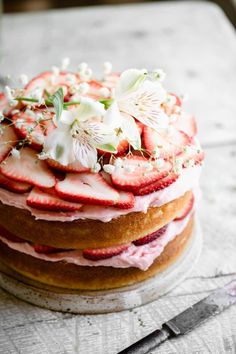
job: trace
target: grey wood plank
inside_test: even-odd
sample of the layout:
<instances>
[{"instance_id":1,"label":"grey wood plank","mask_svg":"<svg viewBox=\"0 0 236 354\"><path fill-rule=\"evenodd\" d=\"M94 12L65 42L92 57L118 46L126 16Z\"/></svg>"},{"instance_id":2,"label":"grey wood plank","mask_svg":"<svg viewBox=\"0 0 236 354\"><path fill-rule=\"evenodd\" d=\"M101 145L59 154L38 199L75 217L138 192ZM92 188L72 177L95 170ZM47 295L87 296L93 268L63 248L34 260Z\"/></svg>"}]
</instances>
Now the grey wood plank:
<instances>
[{"instance_id":1,"label":"grey wood plank","mask_svg":"<svg viewBox=\"0 0 236 354\"><path fill-rule=\"evenodd\" d=\"M163 67L168 74L167 83L168 90L180 93L188 93L191 99L186 107L199 118L200 136L203 143L215 143L235 141L236 122L235 118L236 104L234 97L236 90L236 45L235 32L223 13L216 5L206 2L190 1L151 4L119 6L110 6L52 11L32 14L5 15L3 20L2 41L2 47L3 57L1 65L1 73L8 73L18 75L23 72L32 75L48 68L55 64L59 65L61 57L68 56L72 59L73 67L82 61L87 61L97 72L105 60L112 61L116 70L121 70L132 67Z\"/></svg>"}]
</instances>

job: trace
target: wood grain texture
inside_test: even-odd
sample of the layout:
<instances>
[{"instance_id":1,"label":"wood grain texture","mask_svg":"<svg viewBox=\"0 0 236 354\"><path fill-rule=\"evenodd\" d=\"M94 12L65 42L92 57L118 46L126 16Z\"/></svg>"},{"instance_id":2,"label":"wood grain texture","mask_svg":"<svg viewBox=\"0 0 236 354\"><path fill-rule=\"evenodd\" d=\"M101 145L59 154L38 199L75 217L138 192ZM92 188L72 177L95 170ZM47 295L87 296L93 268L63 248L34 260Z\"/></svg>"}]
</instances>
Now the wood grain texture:
<instances>
[{"instance_id":1,"label":"wood grain texture","mask_svg":"<svg viewBox=\"0 0 236 354\"><path fill-rule=\"evenodd\" d=\"M206 151L206 160L201 181L203 196L199 212L205 239L202 255L198 265L186 281L166 296L148 305L129 311L105 315L87 316L76 316L43 310L22 302L0 290L0 353L47 354L77 353L82 354L114 354L157 327L216 288L225 284L236 277L236 239L235 235L236 225L236 123L235 114L236 108L235 91L236 57L235 34L221 11L213 4L202 2L166 2L159 4L149 4L128 6L75 9L34 14L5 16L3 23L2 46L4 56L1 65L1 72L17 74L24 72L30 75L60 62L61 56L70 56L74 66L82 60L88 61L97 71L104 60L111 60L117 70L132 66L145 67L162 67L168 72L167 87L180 93L189 92L191 96L188 107L198 118L200 129L200 136ZM208 353L221 354L236 353L236 306L232 307L184 337L169 341L151 353L170 354L203 354ZM75 328L75 319L77 323L78 349L74 350Z\"/></svg>"}]
</instances>

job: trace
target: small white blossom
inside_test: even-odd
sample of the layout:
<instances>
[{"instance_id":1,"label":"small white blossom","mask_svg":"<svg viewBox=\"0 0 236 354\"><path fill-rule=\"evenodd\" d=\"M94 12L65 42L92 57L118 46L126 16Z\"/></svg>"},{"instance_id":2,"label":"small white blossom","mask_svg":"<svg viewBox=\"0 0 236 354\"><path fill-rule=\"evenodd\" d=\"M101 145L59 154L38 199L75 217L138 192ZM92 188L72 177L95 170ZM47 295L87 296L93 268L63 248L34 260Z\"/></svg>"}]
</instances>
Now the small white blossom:
<instances>
[{"instance_id":1,"label":"small white blossom","mask_svg":"<svg viewBox=\"0 0 236 354\"><path fill-rule=\"evenodd\" d=\"M92 172L97 173L101 170L101 166L98 162L91 168Z\"/></svg>"},{"instance_id":2,"label":"small white blossom","mask_svg":"<svg viewBox=\"0 0 236 354\"><path fill-rule=\"evenodd\" d=\"M20 118L16 120L18 121L15 122L15 125L17 129L21 129L25 122L25 120Z\"/></svg>"},{"instance_id":3,"label":"small white blossom","mask_svg":"<svg viewBox=\"0 0 236 354\"><path fill-rule=\"evenodd\" d=\"M80 94L82 94L82 95L87 93L89 91L90 87L90 85L86 82L82 82L84 83L79 84L77 88L77 92Z\"/></svg>"},{"instance_id":4,"label":"small white blossom","mask_svg":"<svg viewBox=\"0 0 236 354\"><path fill-rule=\"evenodd\" d=\"M155 77L158 81L163 82L165 80L166 74L162 69L155 69L154 68L153 73Z\"/></svg>"},{"instance_id":5,"label":"small white blossom","mask_svg":"<svg viewBox=\"0 0 236 354\"><path fill-rule=\"evenodd\" d=\"M82 81L87 81L91 80L92 76L92 70L90 68L86 68L86 69L80 72L80 77Z\"/></svg>"},{"instance_id":6,"label":"small white blossom","mask_svg":"<svg viewBox=\"0 0 236 354\"><path fill-rule=\"evenodd\" d=\"M186 168L190 167L194 167L195 163L195 160L194 159L191 159L187 160L184 164L184 165Z\"/></svg>"},{"instance_id":7,"label":"small white blossom","mask_svg":"<svg viewBox=\"0 0 236 354\"><path fill-rule=\"evenodd\" d=\"M10 101L14 100L13 93L12 95L12 90L9 86L5 86L5 93L8 100Z\"/></svg>"},{"instance_id":8,"label":"small white blossom","mask_svg":"<svg viewBox=\"0 0 236 354\"><path fill-rule=\"evenodd\" d=\"M44 152L42 152L37 155L40 160L45 160L49 158L50 157L49 154L48 154L43 151Z\"/></svg>"},{"instance_id":9,"label":"small white blossom","mask_svg":"<svg viewBox=\"0 0 236 354\"><path fill-rule=\"evenodd\" d=\"M110 164L107 164L103 166L103 169L106 173L111 174L115 171L116 167L115 166Z\"/></svg>"},{"instance_id":10,"label":"small white blossom","mask_svg":"<svg viewBox=\"0 0 236 354\"><path fill-rule=\"evenodd\" d=\"M165 162L163 158L159 158L155 160L154 163L157 168L159 168L163 167Z\"/></svg>"},{"instance_id":11,"label":"small white blossom","mask_svg":"<svg viewBox=\"0 0 236 354\"><path fill-rule=\"evenodd\" d=\"M112 71L112 66L111 62L105 61L107 62L104 62L103 66L103 70L105 75L109 75Z\"/></svg>"},{"instance_id":12,"label":"small white blossom","mask_svg":"<svg viewBox=\"0 0 236 354\"><path fill-rule=\"evenodd\" d=\"M183 166L183 162L184 162L183 158L179 157L180 158L176 158L174 163L174 167L173 169L175 173L180 174L182 170Z\"/></svg>"},{"instance_id":13,"label":"small white blossom","mask_svg":"<svg viewBox=\"0 0 236 354\"><path fill-rule=\"evenodd\" d=\"M26 85L28 84L29 80L28 81L28 76L25 74L21 74L19 78L21 84L25 86Z\"/></svg>"},{"instance_id":14,"label":"small white blossom","mask_svg":"<svg viewBox=\"0 0 236 354\"><path fill-rule=\"evenodd\" d=\"M77 80L75 75L73 74L67 74L65 78L66 81L71 85L77 84L76 83Z\"/></svg>"},{"instance_id":15,"label":"small white blossom","mask_svg":"<svg viewBox=\"0 0 236 354\"><path fill-rule=\"evenodd\" d=\"M12 107L16 106L18 103L18 101L13 99L14 100L10 100L9 103L9 105Z\"/></svg>"},{"instance_id":16,"label":"small white blossom","mask_svg":"<svg viewBox=\"0 0 236 354\"><path fill-rule=\"evenodd\" d=\"M189 145L188 145L186 146L185 146L183 150L184 152L187 156L191 156L194 151L194 147Z\"/></svg>"},{"instance_id":17,"label":"small white blossom","mask_svg":"<svg viewBox=\"0 0 236 354\"><path fill-rule=\"evenodd\" d=\"M30 116L30 117L35 119L36 117L36 113L30 109L28 107L25 111L25 114L29 116Z\"/></svg>"},{"instance_id":18,"label":"small white blossom","mask_svg":"<svg viewBox=\"0 0 236 354\"><path fill-rule=\"evenodd\" d=\"M68 57L66 57L62 59L61 67L61 71L62 69L63 71L67 69L70 63L70 58Z\"/></svg>"},{"instance_id":19,"label":"small white blossom","mask_svg":"<svg viewBox=\"0 0 236 354\"><path fill-rule=\"evenodd\" d=\"M104 98L106 98L110 96L110 90L108 88L104 87L103 87L99 89L99 95Z\"/></svg>"},{"instance_id":20,"label":"small white blossom","mask_svg":"<svg viewBox=\"0 0 236 354\"><path fill-rule=\"evenodd\" d=\"M59 76L60 72L60 71L59 67L55 66L52 66L51 71L52 69L52 73L56 76Z\"/></svg>"},{"instance_id":21,"label":"small white blossom","mask_svg":"<svg viewBox=\"0 0 236 354\"><path fill-rule=\"evenodd\" d=\"M88 64L85 62L81 62L83 63L80 63L78 67L78 71L81 72L85 71L88 67Z\"/></svg>"},{"instance_id":22,"label":"small white blossom","mask_svg":"<svg viewBox=\"0 0 236 354\"><path fill-rule=\"evenodd\" d=\"M115 163L115 167L119 168L123 167L123 163L121 159L122 158L118 158L116 159L114 165Z\"/></svg>"},{"instance_id":23,"label":"small white blossom","mask_svg":"<svg viewBox=\"0 0 236 354\"><path fill-rule=\"evenodd\" d=\"M125 172L132 173L135 171L135 166L132 166L128 165L124 167Z\"/></svg>"},{"instance_id":24,"label":"small white blossom","mask_svg":"<svg viewBox=\"0 0 236 354\"><path fill-rule=\"evenodd\" d=\"M2 111L0 109L0 123L4 120L4 116Z\"/></svg>"},{"instance_id":25,"label":"small white blossom","mask_svg":"<svg viewBox=\"0 0 236 354\"><path fill-rule=\"evenodd\" d=\"M11 155L16 158L19 159L20 159L20 151L14 148L11 150Z\"/></svg>"},{"instance_id":26,"label":"small white blossom","mask_svg":"<svg viewBox=\"0 0 236 354\"><path fill-rule=\"evenodd\" d=\"M156 147L152 152L152 154L154 157L155 158L159 158L160 156L160 149Z\"/></svg>"}]
</instances>

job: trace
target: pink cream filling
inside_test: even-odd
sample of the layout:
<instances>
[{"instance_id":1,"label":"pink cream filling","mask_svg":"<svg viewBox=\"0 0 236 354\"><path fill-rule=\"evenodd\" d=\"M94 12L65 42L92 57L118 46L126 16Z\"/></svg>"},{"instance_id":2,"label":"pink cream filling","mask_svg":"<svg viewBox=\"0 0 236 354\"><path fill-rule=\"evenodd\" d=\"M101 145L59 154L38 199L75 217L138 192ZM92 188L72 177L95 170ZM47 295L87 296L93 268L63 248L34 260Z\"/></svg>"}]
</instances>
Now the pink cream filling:
<instances>
[{"instance_id":1,"label":"pink cream filling","mask_svg":"<svg viewBox=\"0 0 236 354\"><path fill-rule=\"evenodd\" d=\"M163 205L182 196L188 191L192 189L198 189L199 185L199 179L201 171L201 165L196 165L196 166L183 169L179 178L168 187L159 191L143 196L135 196L135 204L133 208L129 209L120 209L112 207L107 207L87 205L81 208L81 210L72 212L52 212L39 210L29 207L26 203L28 193L21 195L0 188L0 200L3 204L29 210L36 220L43 219L41 220L55 221L68 222L81 219L88 219L99 220L103 222L108 222L117 217L133 212L142 212L146 213L149 207L158 207Z\"/></svg>"},{"instance_id":2,"label":"pink cream filling","mask_svg":"<svg viewBox=\"0 0 236 354\"><path fill-rule=\"evenodd\" d=\"M28 243L23 243L13 242L0 236L0 240L16 251L23 253L42 260L54 262L63 261L81 266L105 266L117 268L126 268L133 267L138 268L144 271L148 269L154 261L163 251L166 245L171 241L185 229L192 214L191 211L185 218L179 221L173 221L169 223L165 232L165 233L152 242L139 246L135 246L132 242L126 251L121 254L107 259L95 261L88 260L84 258L80 250L69 251L53 254L42 254L35 252L34 248Z\"/></svg>"}]
</instances>

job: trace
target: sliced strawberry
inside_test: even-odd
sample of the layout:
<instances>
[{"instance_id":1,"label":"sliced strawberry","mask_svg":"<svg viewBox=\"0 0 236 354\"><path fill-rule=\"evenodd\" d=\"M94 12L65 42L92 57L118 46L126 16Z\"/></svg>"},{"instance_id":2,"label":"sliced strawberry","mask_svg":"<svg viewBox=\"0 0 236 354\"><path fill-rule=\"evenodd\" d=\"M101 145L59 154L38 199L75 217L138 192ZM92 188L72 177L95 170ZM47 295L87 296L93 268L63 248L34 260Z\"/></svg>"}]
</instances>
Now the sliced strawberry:
<instances>
[{"instance_id":1,"label":"sliced strawberry","mask_svg":"<svg viewBox=\"0 0 236 354\"><path fill-rule=\"evenodd\" d=\"M37 116L33 117L34 116L30 116L25 112L20 112L12 117L12 122L13 120L15 130L19 136L23 139L28 139L32 148L39 150L41 149L45 138L44 135L44 130L41 124L37 124L36 122Z\"/></svg>"},{"instance_id":2,"label":"sliced strawberry","mask_svg":"<svg viewBox=\"0 0 236 354\"><path fill-rule=\"evenodd\" d=\"M154 182L146 186L141 188L137 188L137 189L133 191L134 195L140 195L138 196L149 194L165 188L167 187L176 181L178 177L178 175L172 172L165 177Z\"/></svg>"},{"instance_id":3,"label":"sliced strawberry","mask_svg":"<svg viewBox=\"0 0 236 354\"><path fill-rule=\"evenodd\" d=\"M55 189L58 195L63 199L68 200L74 202L79 202L87 204L101 205L108 206L117 204L119 201L119 193L115 189L110 186L100 174L96 173L81 173L77 174L67 174L65 179L56 183Z\"/></svg>"},{"instance_id":4,"label":"sliced strawberry","mask_svg":"<svg viewBox=\"0 0 236 354\"><path fill-rule=\"evenodd\" d=\"M121 209L129 209L134 207L135 199L133 193L129 192L119 191L119 200L115 206Z\"/></svg>"},{"instance_id":5,"label":"sliced strawberry","mask_svg":"<svg viewBox=\"0 0 236 354\"><path fill-rule=\"evenodd\" d=\"M9 102L6 96L3 92L0 92L0 111L3 112L4 116L9 117L14 108L9 105Z\"/></svg>"},{"instance_id":6,"label":"sliced strawberry","mask_svg":"<svg viewBox=\"0 0 236 354\"><path fill-rule=\"evenodd\" d=\"M190 213L193 208L194 202L194 196L192 195L189 201L185 207L181 211L178 216L174 219L174 221L178 221L182 220Z\"/></svg>"},{"instance_id":7,"label":"sliced strawberry","mask_svg":"<svg viewBox=\"0 0 236 354\"><path fill-rule=\"evenodd\" d=\"M204 159L205 155L203 151L195 145L193 144L188 146L186 147L188 151L183 151L179 156L178 154L178 158L182 158L183 160L183 167L187 167L189 166L189 162L191 162L190 166L192 165L192 161L194 165L201 164Z\"/></svg>"},{"instance_id":8,"label":"sliced strawberry","mask_svg":"<svg viewBox=\"0 0 236 354\"><path fill-rule=\"evenodd\" d=\"M154 166L152 170L148 170L147 164L149 164L149 160L143 157L139 156L129 156L122 159L122 166L114 171L111 176L112 180L112 183L120 189L125 190L131 191L135 191L138 189L156 181L166 176L170 170L172 166L169 162L165 162L162 168L158 169Z\"/></svg>"},{"instance_id":9,"label":"sliced strawberry","mask_svg":"<svg viewBox=\"0 0 236 354\"><path fill-rule=\"evenodd\" d=\"M0 236L1 236L13 242L20 243L28 242L26 241L25 240L14 235L0 225Z\"/></svg>"},{"instance_id":10,"label":"sliced strawberry","mask_svg":"<svg viewBox=\"0 0 236 354\"><path fill-rule=\"evenodd\" d=\"M155 131L151 128L146 125L143 130L143 142L145 147L151 155L157 147L160 151L160 156L163 158L168 158L180 154L183 150L184 146L190 143L190 139L184 132L174 129L174 131L170 133L166 133L164 132L160 133Z\"/></svg>"},{"instance_id":11,"label":"sliced strawberry","mask_svg":"<svg viewBox=\"0 0 236 354\"><path fill-rule=\"evenodd\" d=\"M100 91L103 86L101 83L95 80L92 80L88 82L89 86L89 90L85 95L85 96L90 97L94 99L97 99L101 97Z\"/></svg>"},{"instance_id":12,"label":"sliced strawberry","mask_svg":"<svg viewBox=\"0 0 236 354\"><path fill-rule=\"evenodd\" d=\"M79 210L82 206L82 204L74 203L63 200L58 197L55 193L53 195L52 190L48 193L37 188L34 188L30 193L26 201L28 206L38 209L44 210L59 211L72 211Z\"/></svg>"},{"instance_id":13,"label":"sliced strawberry","mask_svg":"<svg viewBox=\"0 0 236 354\"><path fill-rule=\"evenodd\" d=\"M42 254L49 254L56 253L64 251L63 249L55 248L50 246L42 245L33 245L35 252Z\"/></svg>"},{"instance_id":14,"label":"sliced strawberry","mask_svg":"<svg viewBox=\"0 0 236 354\"><path fill-rule=\"evenodd\" d=\"M0 128L1 128L0 133L0 162L2 162L7 156L10 152L12 148L13 147L17 144L18 140L18 137L12 127L4 123L1 123Z\"/></svg>"},{"instance_id":15,"label":"sliced strawberry","mask_svg":"<svg viewBox=\"0 0 236 354\"><path fill-rule=\"evenodd\" d=\"M108 75L106 75L106 78L104 82L103 83L104 86L110 89L115 88L116 84L120 77L120 73L119 73L114 72Z\"/></svg>"},{"instance_id":16,"label":"sliced strawberry","mask_svg":"<svg viewBox=\"0 0 236 354\"><path fill-rule=\"evenodd\" d=\"M143 132L144 124L143 124L138 121L136 121L136 124L138 128L140 136L141 136Z\"/></svg>"},{"instance_id":17,"label":"sliced strawberry","mask_svg":"<svg viewBox=\"0 0 236 354\"><path fill-rule=\"evenodd\" d=\"M83 254L84 258L95 261L111 258L120 254L126 250L130 246L128 245L119 245L121 246L109 247L97 249L87 249L83 250Z\"/></svg>"},{"instance_id":18,"label":"sliced strawberry","mask_svg":"<svg viewBox=\"0 0 236 354\"><path fill-rule=\"evenodd\" d=\"M182 101L179 96L173 93L168 93L171 95L175 97L176 99L175 105L179 106L180 108L182 105Z\"/></svg>"},{"instance_id":19,"label":"sliced strawberry","mask_svg":"<svg viewBox=\"0 0 236 354\"><path fill-rule=\"evenodd\" d=\"M72 172L85 172L89 171L89 169L80 164L78 161L71 163L66 166L63 165L56 161L52 159L51 159L46 160L46 161L50 167L51 167L59 171Z\"/></svg>"},{"instance_id":20,"label":"sliced strawberry","mask_svg":"<svg viewBox=\"0 0 236 354\"><path fill-rule=\"evenodd\" d=\"M6 177L1 174L0 175L0 187L1 187L8 190L12 191L16 193L25 193L29 191L32 187L31 185L27 183L17 182Z\"/></svg>"},{"instance_id":21,"label":"sliced strawberry","mask_svg":"<svg viewBox=\"0 0 236 354\"><path fill-rule=\"evenodd\" d=\"M53 174L46 164L46 162L38 159L37 154L34 150L28 147L20 149L20 159L12 155L7 158L0 166L0 172L5 176L16 181L29 183L39 187L49 188L55 186L55 178Z\"/></svg>"},{"instance_id":22,"label":"sliced strawberry","mask_svg":"<svg viewBox=\"0 0 236 354\"><path fill-rule=\"evenodd\" d=\"M35 90L35 89L39 89L43 91L46 90L51 94L52 94L60 87L64 87L67 89L69 86L69 82L67 78L68 78L69 73L64 72L60 72L57 76L52 72L44 72L39 75L35 77L26 85L24 94L26 97L31 94L31 92ZM76 79L76 74L75 77Z\"/></svg>"},{"instance_id":23,"label":"sliced strawberry","mask_svg":"<svg viewBox=\"0 0 236 354\"><path fill-rule=\"evenodd\" d=\"M182 131L190 137L194 137L197 133L197 127L195 118L193 116L189 117L188 115L184 114L183 114L179 116L179 118L172 124L176 127L175 128Z\"/></svg>"},{"instance_id":24,"label":"sliced strawberry","mask_svg":"<svg viewBox=\"0 0 236 354\"><path fill-rule=\"evenodd\" d=\"M164 234L166 230L168 225L165 225L165 226L156 231L152 232L154 233L148 234L148 235L132 242L136 246L140 246L151 242L155 240Z\"/></svg>"}]
</instances>

